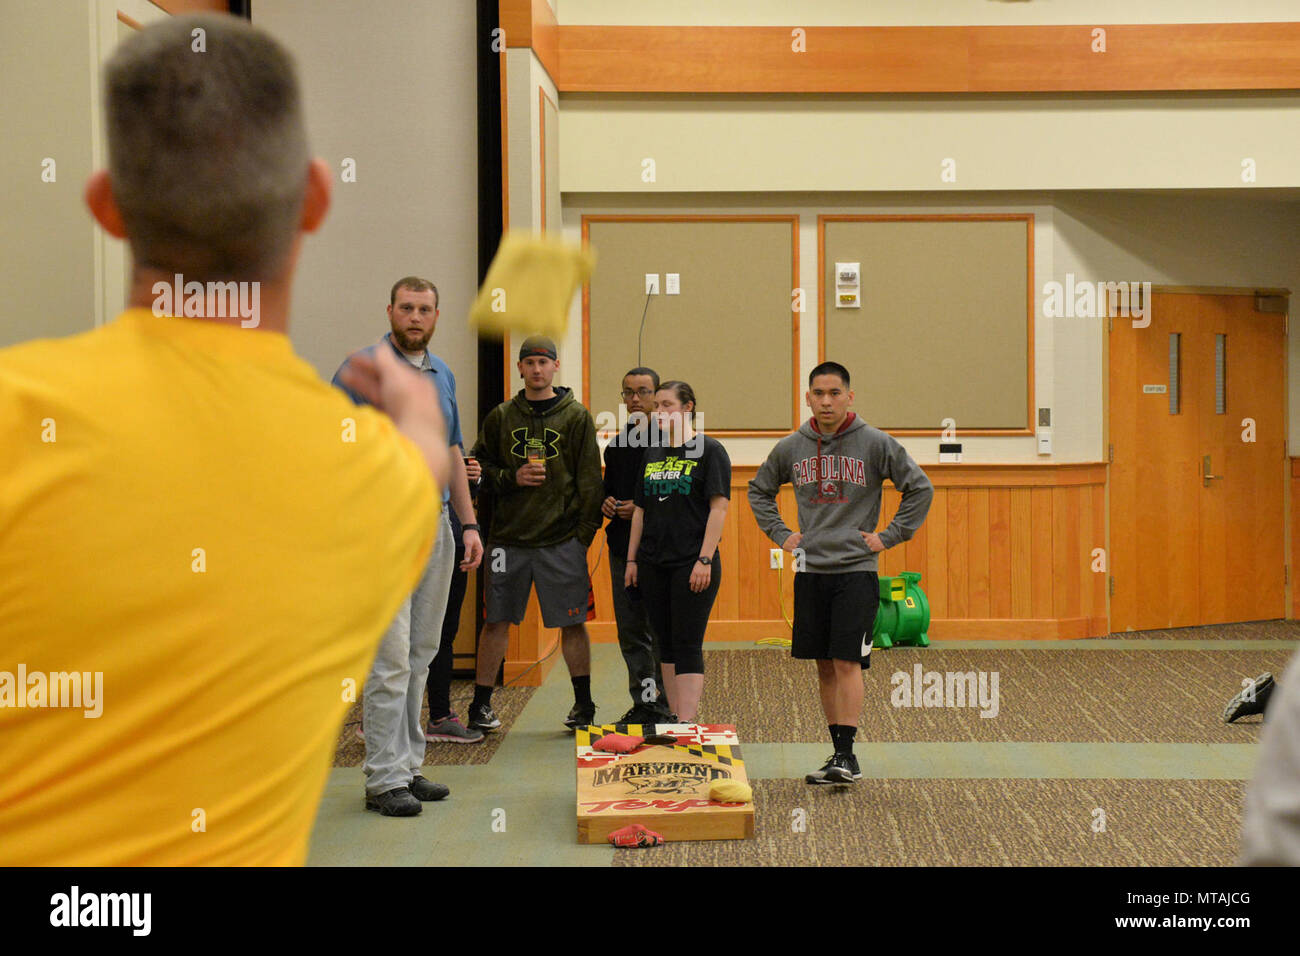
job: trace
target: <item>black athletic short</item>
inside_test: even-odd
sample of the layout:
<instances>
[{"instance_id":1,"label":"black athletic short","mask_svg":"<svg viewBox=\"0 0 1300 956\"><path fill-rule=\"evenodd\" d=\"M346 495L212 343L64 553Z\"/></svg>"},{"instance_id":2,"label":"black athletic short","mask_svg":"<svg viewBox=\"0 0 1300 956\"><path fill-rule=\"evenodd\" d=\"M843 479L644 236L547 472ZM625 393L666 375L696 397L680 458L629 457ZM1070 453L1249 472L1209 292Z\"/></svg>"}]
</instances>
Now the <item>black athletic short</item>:
<instances>
[{"instance_id":1,"label":"black athletic short","mask_svg":"<svg viewBox=\"0 0 1300 956\"><path fill-rule=\"evenodd\" d=\"M797 573L794 577L794 610L792 656L799 659L833 659L858 661L863 669L869 668L873 628L879 604L878 572L861 571L844 573Z\"/></svg>"}]
</instances>

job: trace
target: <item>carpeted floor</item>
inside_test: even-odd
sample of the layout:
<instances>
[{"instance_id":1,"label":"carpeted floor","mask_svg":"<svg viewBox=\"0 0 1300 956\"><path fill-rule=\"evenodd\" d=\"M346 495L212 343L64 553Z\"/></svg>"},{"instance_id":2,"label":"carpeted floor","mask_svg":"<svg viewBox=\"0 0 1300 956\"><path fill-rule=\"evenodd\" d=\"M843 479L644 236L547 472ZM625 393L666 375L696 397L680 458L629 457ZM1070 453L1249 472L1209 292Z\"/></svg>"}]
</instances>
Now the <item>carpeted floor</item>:
<instances>
[{"instance_id":1,"label":"carpeted floor","mask_svg":"<svg viewBox=\"0 0 1300 956\"><path fill-rule=\"evenodd\" d=\"M1272 620L1266 621L1231 623L1209 626L1117 632L1108 635L1113 639L1208 640L1236 640L1240 639L1263 640L1300 640L1300 621Z\"/></svg>"},{"instance_id":2,"label":"carpeted floor","mask_svg":"<svg viewBox=\"0 0 1300 956\"><path fill-rule=\"evenodd\" d=\"M480 744L428 743L424 766L486 764L492 759L517 718L537 688L530 687L517 688L500 688L493 694L492 707L503 724L500 728L486 735ZM349 712L341 729L333 766L338 767L361 767L364 757L364 743L354 734L362 719L362 705L359 699ZM457 680L452 683L450 698L463 724L474 692L473 680ZM422 711L421 724L427 726L428 716L427 701Z\"/></svg>"},{"instance_id":3,"label":"carpeted floor","mask_svg":"<svg viewBox=\"0 0 1300 956\"><path fill-rule=\"evenodd\" d=\"M1227 866L1235 862L1244 781L1186 780L924 779L865 779L850 787L810 788L801 781L770 779L755 781L755 840L676 842L655 848L615 850L614 866L996 866L1019 865L1126 866Z\"/></svg>"},{"instance_id":4,"label":"carpeted floor","mask_svg":"<svg viewBox=\"0 0 1300 956\"><path fill-rule=\"evenodd\" d=\"M1257 743L1261 723L1257 716L1225 726L1222 707L1241 687L1241 681L1269 670L1279 675L1295 649L1286 645L1274 650L1225 650L1021 649L1009 641L1004 649L965 650L953 645L876 650L867 676L863 715L857 740L888 742L979 741ZM734 724L743 742L820 742L827 731L817 692L815 665L791 659L784 649L705 651L705 686L700 708L702 721ZM919 663L923 672L985 672L990 701L993 672L998 675L996 716L982 717L992 706L894 706L894 699L915 700L909 692Z\"/></svg>"}]
</instances>

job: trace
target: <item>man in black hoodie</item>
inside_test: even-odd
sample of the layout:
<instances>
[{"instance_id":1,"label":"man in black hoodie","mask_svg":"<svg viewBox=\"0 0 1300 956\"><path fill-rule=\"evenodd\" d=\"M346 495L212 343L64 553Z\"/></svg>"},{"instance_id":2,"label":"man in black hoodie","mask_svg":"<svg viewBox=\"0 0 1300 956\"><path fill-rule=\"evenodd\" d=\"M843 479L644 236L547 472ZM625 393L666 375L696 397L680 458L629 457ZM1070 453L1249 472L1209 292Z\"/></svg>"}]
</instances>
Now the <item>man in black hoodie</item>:
<instances>
[{"instance_id":1,"label":"man in black hoodie","mask_svg":"<svg viewBox=\"0 0 1300 956\"><path fill-rule=\"evenodd\" d=\"M825 765L804 778L811 784L849 784L862 776L852 747L863 700L862 671L868 668L879 595L876 553L911 538L923 522L933 497L931 482L895 438L867 424L849 410L853 400L848 371L836 362L824 362L811 371L806 401L814 413L811 420L778 442L749 485L749 501L759 527L777 544L796 557L795 598L792 656L817 662L820 695L835 751ZM880 514L883 480L887 477L902 494L902 502L890 525L878 534L874 530ZM785 524L774 500L781 484L794 484L800 531L792 532Z\"/></svg>"},{"instance_id":2,"label":"man in black hoodie","mask_svg":"<svg viewBox=\"0 0 1300 956\"><path fill-rule=\"evenodd\" d=\"M646 447L655 439L652 433L655 395L661 380L653 369L638 366L624 375L621 395L628 410L629 422L606 446L602 513L609 519L606 529L614 607L619 645L628 670L629 690L633 706L619 719L619 723L651 724L676 722L661 699L662 677L654 646L654 638L639 593L630 593L624 584L635 489L642 476L642 464Z\"/></svg>"},{"instance_id":3,"label":"man in black hoodie","mask_svg":"<svg viewBox=\"0 0 1300 956\"><path fill-rule=\"evenodd\" d=\"M595 707L590 695L590 645L585 623L591 589L586 553L601 523L602 479L594 421L569 388L551 386L559 365L555 343L542 336L530 336L521 347L517 367L525 382L522 391L490 412L471 455L482 465L482 487L491 491L495 502L482 565L488 569L485 590L485 625L479 643L475 697L469 711L469 728L487 731L501 726L490 705L492 689L507 650L510 624L522 622L534 581L545 627L561 628L562 651L573 683L576 701L564 724L571 729L594 722Z\"/></svg>"}]
</instances>

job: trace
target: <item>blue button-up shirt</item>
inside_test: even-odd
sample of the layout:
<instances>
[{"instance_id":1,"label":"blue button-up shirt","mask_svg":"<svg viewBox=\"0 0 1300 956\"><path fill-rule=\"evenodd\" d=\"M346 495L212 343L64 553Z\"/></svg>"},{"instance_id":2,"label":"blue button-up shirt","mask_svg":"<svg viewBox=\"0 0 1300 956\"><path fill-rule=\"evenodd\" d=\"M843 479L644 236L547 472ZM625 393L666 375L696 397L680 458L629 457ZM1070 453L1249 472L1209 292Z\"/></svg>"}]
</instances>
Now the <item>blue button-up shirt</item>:
<instances>
[{"instance_id":1,"label":"blue button-up shirt","mask_svg":"<svg viewBox=\"0 0 1300 956\"><path fill-rule=\"evenodd\" d=\"M454 374L443 360L425 349L422 371L431 376L439 399L441 412L447 427L449 446L459 449L464 448L456 399ZM333 377L332 384L345 392L357 405L371 404L362 397L346 387L340 379L340 374L355 355L373 356L376 350L386 342L402 362L410 362L393 342L389 332L380 342L359 351L345 360ZM443 507L447 507L450 497L448 488L443 488Z\"/></svg>"}]
</instances>

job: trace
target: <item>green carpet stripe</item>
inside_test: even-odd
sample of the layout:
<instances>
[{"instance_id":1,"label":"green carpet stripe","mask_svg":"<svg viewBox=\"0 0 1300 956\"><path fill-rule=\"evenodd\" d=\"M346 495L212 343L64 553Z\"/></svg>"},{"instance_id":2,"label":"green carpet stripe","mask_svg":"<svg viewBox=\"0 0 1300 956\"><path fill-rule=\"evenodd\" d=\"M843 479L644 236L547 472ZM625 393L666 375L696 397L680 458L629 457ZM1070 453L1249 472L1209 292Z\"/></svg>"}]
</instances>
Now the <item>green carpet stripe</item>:
<instances>
[{"instance_id":1,"label":"green carpet stripe","mask_svg":"<svg viewBox=\"0 0 1300 956\"><path fill-rule=\"evenodd\" d=\"M854 746L865 778L925 779L944 778L1095 779L1198 779L1249 780L1252 775L1258 748L1233 744L1052 743L1004 742L1000 743L859 743ZM820 767L832 751L829 743L744 743L749 779L778 778L802 779L805 774Z\"/></svg>"}]
</instances>

